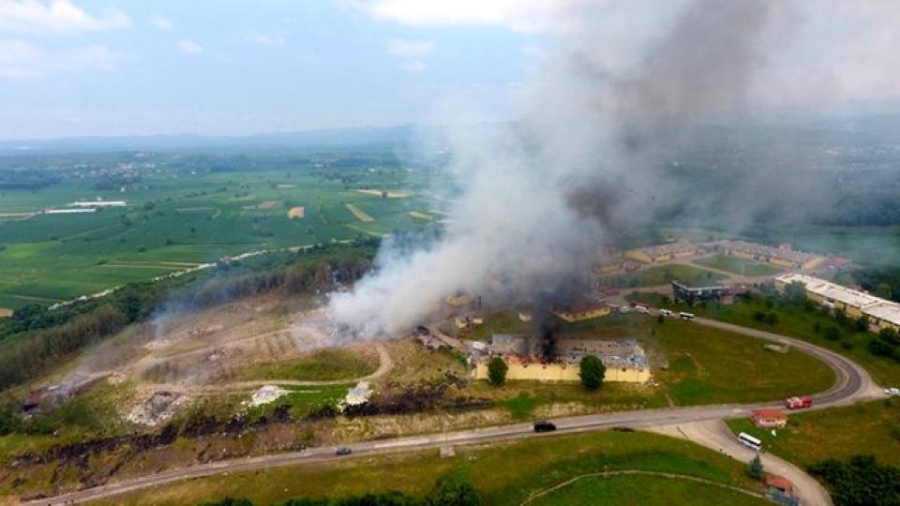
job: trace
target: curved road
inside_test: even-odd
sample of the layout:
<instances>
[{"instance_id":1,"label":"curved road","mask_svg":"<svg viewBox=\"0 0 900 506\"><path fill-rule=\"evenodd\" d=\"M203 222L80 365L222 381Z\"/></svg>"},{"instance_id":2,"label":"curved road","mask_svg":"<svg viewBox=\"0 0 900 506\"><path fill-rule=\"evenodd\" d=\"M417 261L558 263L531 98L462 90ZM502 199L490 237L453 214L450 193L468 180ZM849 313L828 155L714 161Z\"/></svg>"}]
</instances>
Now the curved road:
<instances>
[{"instance_id":1,"label":"curved road","mask_svg":"<svg viewBox=\"0 0 900 506\"><path fill-rule=\"evenodd\" d=\"M358 443L345 445L353 450L352 456L336 456L333 448L323 447L281 454L230 460L171 470L27 503L34 505L64 505L103 498L123 493L195 478L225 473L250 471L275 467L336 460L376 454L394 453L456 445L529 437L547 437L553 433L535 434L531 423L521 423L440 434L432 434ZM560 432L581 432L619 427L642 428L681 425L743 417L747 417L754 408L783 408L780 402L743 405L718 405L646 410L579 416L553 420ZM803 341L776 334L738 326L704 318L696 318L694 323L718 328L755 338L780 342L789 342L793 346L820 359L836 371L838 380L832 388L815 396L814 409L847 405L864 398L883 396L865 369L849 359L831 351Z\"/></svg>"}]
</instances>

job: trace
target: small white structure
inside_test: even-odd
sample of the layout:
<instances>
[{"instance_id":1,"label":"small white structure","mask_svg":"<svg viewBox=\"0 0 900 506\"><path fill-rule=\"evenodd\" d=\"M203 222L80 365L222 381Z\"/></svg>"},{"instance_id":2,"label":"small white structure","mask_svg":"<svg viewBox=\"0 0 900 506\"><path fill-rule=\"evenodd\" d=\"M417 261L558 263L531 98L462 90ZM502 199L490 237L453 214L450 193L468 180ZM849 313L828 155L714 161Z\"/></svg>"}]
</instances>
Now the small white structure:
<instances>
[{"instance_id":1,"label":"small white structure","mask_svg":"<svg viewBox=\"0 0 900 506\"><path fill-rule=\"evenodd\" d=\"M255 407L273 402L282 396L288 393L287 391L275 385L265 385L252 394L250 404L250 406Z\"/></svg>"},{"instance_id":2,"label":"small white structure","mask_svg":"<svg viewBox=\"0 0 900 506\"><path fill-rule=\"evenodd\" d=\"M370 387L370 383L366 381L360 381L356 387L349 389L348 393L343 401L343 407L360 405L366 403L372 395L372 391Z\"/></svg>"}]
</instances>

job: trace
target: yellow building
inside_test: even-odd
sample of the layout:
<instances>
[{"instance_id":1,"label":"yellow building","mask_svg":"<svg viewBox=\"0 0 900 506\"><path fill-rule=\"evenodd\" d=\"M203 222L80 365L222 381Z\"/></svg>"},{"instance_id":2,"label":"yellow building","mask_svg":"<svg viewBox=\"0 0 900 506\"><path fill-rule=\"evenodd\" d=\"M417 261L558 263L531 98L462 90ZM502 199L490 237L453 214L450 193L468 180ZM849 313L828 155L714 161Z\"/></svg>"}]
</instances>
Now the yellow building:
<instances>
[{"instance_id":1,"label":"yellow building","mask_svg":"<svg viewBox=\"0 0 900 506\"><path fill-rule=\"evenodd\" d=\"M578 364L563 364L553 363L549 364L531 363L526 364L517 362L513 360L507 360L508 370L506 376L507 380L555 381L566 382L579 382L580 380ZM607 367L604 377L605 382L620 382L645 383L650 380L651 374L649 368L616 367ZM487 362L478 362L473 372L475 379L489 379Z\"/></svg>"},{"instance_id":2,"label":"yellow building","mask_svg":"<svg viewBox=\"0 0 900 506\"><path fill-rule=\"evenodd\" d=\"M783 291L790 283L798 282L804 285L807 297L811 300L821 305L845 312L847 316L857 319L865 315L869 320L870 324L882 328L892 328L900 332L900 304L857 290L852 289L817 278L801 274L785 274L775 278L776 288Z\"/></svg>"},{"instance_id":3,"label":"yellow building","mask_svg":"<svg viewBox=\"0 0 900 506\"><path fill-rule=\"evenodd\" d=\"M553 314L570 323L592 319L606 316L610 314L611 308L607 305L592 301L583 301L570 305L568 308L554 309Z\"/></svg>"}]
</instances>

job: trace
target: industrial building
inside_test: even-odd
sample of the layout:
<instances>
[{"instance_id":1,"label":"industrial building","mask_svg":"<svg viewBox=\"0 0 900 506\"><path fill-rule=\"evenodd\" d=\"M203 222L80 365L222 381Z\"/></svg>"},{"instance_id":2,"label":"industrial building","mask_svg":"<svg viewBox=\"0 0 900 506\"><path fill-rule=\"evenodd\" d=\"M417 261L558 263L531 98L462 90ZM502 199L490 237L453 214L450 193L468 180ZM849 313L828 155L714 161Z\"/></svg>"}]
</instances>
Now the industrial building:
<instances>
[{"instance_id":1,"label":"industrial building","mask_svg":"<svg viewBox=\"0 0 900 506\"><path fill-rule=\"evenodd\" d=\"M626 258L645 264L655 264L675 260L692 258L699 255L698 246L685 241L681 241L675 243L651 246L627 251L622 255Z\"/></svg>"},{"instance_id":2,"label":"industrial building","mask_svg":"<svg viewBox=\"0 0 900 506\"><path fill-rule=\"evenodd\" d=\"M687 284L676 281L672 281L673 297L676 301L681 301L690 303L714 300L718 300L729 293L729 289L725 286L720 284L692 286Z\"/></svg>"},{"instance_id":3,"label":"industrial building","mask_svg":"<svg viewBox=\"0 0 900 506\"><path fill-rule=\"evenodd\" d=\"M580 360L587 355L594 355L600 358L606 368L604 381L646 383L651 377L650 368L643 349L635 340L613 340L560 338L556 341L557 357L540 357L541 349L539 340L520 335L496 334L492 338L492 343L485 353L474 358L474 368L471 375L476 379L488 379L488 362L491 356L501 356L509 368L505 377L509 380L564 381L579 382Z\"/></svg>"},{"instance_id":4,"label":"industrial building","mask_svg":"<svg viewBox=\"0 0 900 506\"><path fill-rule=\"evenodd\" d=\"M891 328L900 332L900 304L840 285L814 277L801 274L785 274L775 278L776 288L783 291L789 284L797 282L804 285L807 297L819 304L837 311L844 311L848 317L854 318L867 317L870 324L880 329Z\"/></svg>"},{"instance_id":5,"label":"industrial building","mask_svg":"<svg viewBox=\"0 0 900 506\"><path fill-rule=\"evenodd\" d=\"M552 311L553 314L570 323L588 320L605 316L611 314L612 308L606 304L590 300L580 300L562 308L557 308Z\"/></svg>"},{"instance_id":6,"label":"industrial building","mask_svg":"<svg viewBox=\"0 0 900 506\"><path fill-rule=\"evenodd\" d=\"M740 241L732 241L724 240L707 244L714 250L725 255L748 259L786 269L812 270L824 264L828 258L822 256L795 250L787 245L775 247Z\"/></svg>"}]
</instances>

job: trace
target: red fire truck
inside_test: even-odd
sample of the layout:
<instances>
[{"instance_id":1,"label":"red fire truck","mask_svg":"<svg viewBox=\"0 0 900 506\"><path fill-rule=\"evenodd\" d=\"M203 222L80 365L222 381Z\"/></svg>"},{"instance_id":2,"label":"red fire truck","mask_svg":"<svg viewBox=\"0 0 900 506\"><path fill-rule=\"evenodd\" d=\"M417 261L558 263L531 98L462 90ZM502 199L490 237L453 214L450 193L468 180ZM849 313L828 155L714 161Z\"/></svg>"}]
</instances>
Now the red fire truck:
<instances>
[{"instance_id":1,"label":"red fire truck","mask_svg":"<svg viewBox=\"0 0 900 506\"><path fill-rule=\"evenodd\" d=\"M812 405L812 398L809 396L795 396L785 400L785 404L788 409L797 409L810 408Z\"/></svg>"}]
</instances>

